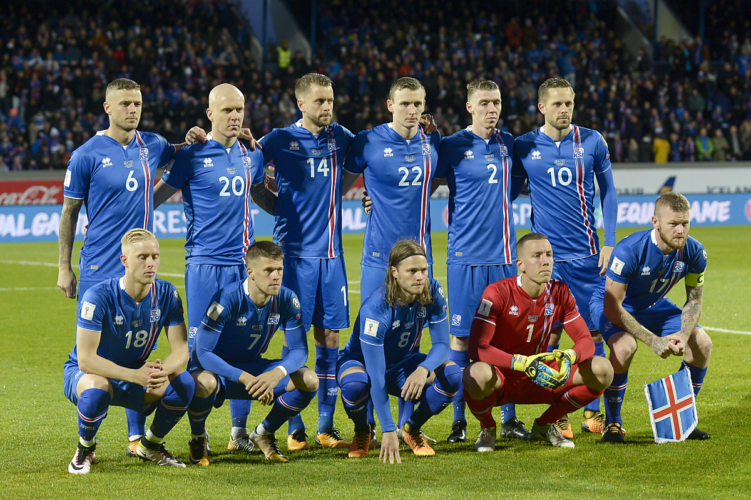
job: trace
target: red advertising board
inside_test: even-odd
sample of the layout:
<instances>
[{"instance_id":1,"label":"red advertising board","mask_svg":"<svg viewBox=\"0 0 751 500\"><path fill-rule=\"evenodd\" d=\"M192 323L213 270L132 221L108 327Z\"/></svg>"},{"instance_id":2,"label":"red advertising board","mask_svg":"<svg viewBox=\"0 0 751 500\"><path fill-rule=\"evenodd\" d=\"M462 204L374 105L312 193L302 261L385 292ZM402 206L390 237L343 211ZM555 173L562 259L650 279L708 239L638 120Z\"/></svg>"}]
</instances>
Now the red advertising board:
<instances>
[{"instance_id":1,"label":"red advertising board","mask_svg":"<svg viewBox=\"0 0 751 500\"><path fill-rule=\"evenodd\" d=\"M7 180L0 182L0 205L59 205L63 204L63 185L64 179L58 179ZM168 201L170 203L182 203L181 191L177 191Z\"/></svg>"}]
</instances>

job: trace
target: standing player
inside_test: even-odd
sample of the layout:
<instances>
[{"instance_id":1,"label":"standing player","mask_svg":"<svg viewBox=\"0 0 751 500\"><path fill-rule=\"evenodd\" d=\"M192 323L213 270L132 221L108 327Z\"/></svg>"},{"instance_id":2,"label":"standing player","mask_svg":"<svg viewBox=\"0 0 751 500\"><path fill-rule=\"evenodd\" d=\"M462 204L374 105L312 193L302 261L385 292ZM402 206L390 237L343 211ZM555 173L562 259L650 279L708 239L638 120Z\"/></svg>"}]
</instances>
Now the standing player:
<instances>
[{"instance_id":1,"label":"standing player","mask_svg":"<svg viewBox=\"0 0 751 500\"><path fill-rule=\"evenodd\" d=\"M139 84L129 79L116 79L107 86L104 107L110 121L108 129L97 134L74 152L69 162L64 183L64 201L59 228L59 272L57 284L67 298L82 297L89 288L102 281L120 276L122 266L119 262L118 241L129 230L134 228L153 229L153 181L157 167L166 165L180 146L173 146L158 134L136 131L142 110L142 98ZM80 279L76 295L76 278L71 265L72 251L79 212L85 202L88 219L88 228L79 263ZM138 440L145 432L145 416L127 409L129 442L126 452L130 456L135 456Z\"/></svg>"},{"instance_id":2,"label":"standing player","mask_svg":"<svg viewBox=\"0 0 751 500\"><path fill-rule=\"evenodd\" d=\"M605 357L604 343L595 323L590 319L588 304L601 276L605 273L608 261L616 240L617 202L607 144L597 131L576 126L571 123L574 107L574 91L568 82L560 78L552 78L545 81L538 90L538 108L545 118L544 126L517 138L514 147L513 183L514 199L518 194L524 181L528 179L532 211L532 231L543 234L549 238L555 253L556 263L553 270L553 277L567 283L595 340L595 355ZM600 433L605 429L598 398L585 408L581 427L583 431ZM605 241L601 251L595 225L594 207L595 177L599 185L605 232ZM574 437L568 419L565 415L559 425L566 438ZM550 341L551 350L557 348L560 337L559 326Z\"/></svg>"},{"instance_id":3,"label":"standing player","mask_svg":"<svg viewBox=\"0 0 751 500\"><path fill-rule=\"evenodd\" d=\"M517 264L522 275L492 283L484 292L471 327L469 349L473 362L464 370L465 401L482 425L474 448L480 452L493 451L495 447L496 425L491 413L493 406L506 403L527 404L547 404L551 405L532 425L532 439L549 441L553 446L573 448L575 443L564 438L555 423L561 416L578 409L599 397L613 379L611 364L601 357L593 357L594 347L591 336L578 310L573 296L565 283L551 279L553 264L553 249L546 237L536 232L521 237L517 245ZM563 351L546 352L553 326L559 321L565 326L566 332L574 341L574 348ZM553 359L558 362L560 373L544 362Z\"/></svg>"},{"instance_id":4,"label":"standing player","mask_svg":"<svg viewBox=\"0 0 751 500\"><path fill-rule=\"evenodd\" d=\"M214 294L229 284L241 281L246 277L244 259L246 250L255 241L251 212L251 199L273 216L276 197L264 188L263 159L260 150L252 151L239 139L244 113L244 96L240 90L229 84L220 84L209 93L209 108L205 111L212 127L205 143L198 142L185 147L175 155L174 162L154 189L154 207L166 201L178 190L182 190L187 226L185 283L188 309L189 347L192 351L197 330ZM228 445L229 450L253 451L246 425L251 402L230 400L232 428Z\"/></svg>"},{"instance_id":5,"label":"standing player","mask_svg":"<svg viewBox=\"0 0 751 500\"><path fill-rule=\"evenodd\" d=\"M685 354L681 369L689 369L695 397L700 392L707 369L712 349L711 339L698 324L702 309L704 276L708 256L702 244L688 236L690 224L690 204L684 196L675 192L667 192L657 199L652 220L654 228L637 232L621 240L614 250L606 276L592 298L591 313L610 347L610 357L615 373L612 385L604 392L607 417L603 441L624 443L624 433L622 429L621 406L625 396L629 367L637 348L637 340L647 344L658 356L665 357ZM684 276L687 299L682 309L677 306L665 296ZM708 433L695 429L687 438L701 440L711 438Z\"/></svg>"},{"instance_id":6,"label":"standing player","mask_svg":"<svg viewBox=\"0 0 751 500\"><path fill-rule=\"evenodd\" d=\"M447 179L449 189L448 278L449 311L451 315L451 348L449 359L463 369L469 364L468 339L471 321L483 292L487 286L501 279L517 275L515 248L516 237L511 206L511 160L513 156L513 136L495 128L501 112L501 92L495 81L472 81L467 87L467 109L472 116L472 126L442 140L435 177ZM500 436L530 439L530 433L516 417L514 405L506 405L502 410L503 422ZM454 422L447 442L466 442L466 422L463 396L459 393L454 401Z\"/></svg>"},{"instance_id":7,"label":"standing player","mask_svg":"<svg viewBox=\"0 0 751 500\"><path fill-rule=\"evenodd\" d=\"M448 330L445 295L439 283L429 277L427 256L424 249L415 241L403 240L395 244L388 258L389 271L385 285L368 297L362 306L349 341L340 354L337 364L337 378L341 388L344 407L355 425L355 434L349 453L352 458L367 456L371 435L365 409L370 398L378 415L383 433L380 460L400 463L398 439L389 404L389 394L411 401L420 401L420 405L401 428L403 438L417 456L433 456L434 451L425 440L420 428L429 418L443 410L461 388L461 369L448 359ZM421 353L419 348L423 327L429 327L432 345L428 354Z\"/></svg>"},{"instance_id":8,"label":"standing player","mask_svg":"<svg viewBox=\"0 0 751 500\"><path fill-rule=\"evenodd\" d=\"M288 461L278 448L274 434L283 423L306 407L315 396L319 381L314 372L304 367L308 354L306 334L301 325L300 303L294 293L281 285L284 267L282 249L271 242L261 241L250 246L246 254L247 278L241 283L233 283L216 293L199 327L194 349L191 354L191 371L196 382L196 396L188 409L191 426L190 459L192 464L207 466L209 462L206 446L205 420L213 407L220 406L225 398L244 399L256 399L266 405L274 404L266 419L252 431L249 438L264 454L267 460L283 462ZM271 360L262 357L276 331L282 328L290 352L283 360Z\"/></svg>"},{"instance_id":9,"label":"standing player","mask_svg":"<svg viewBox=\"0 0 751 500\"><path fill-rule=\"evenodd\" d=\"M66 397L77 406L80 438L76 452L68 468L71 474L87 474L96 459L96 433L111 406L122 406L146 415L156 408L156 414L149 430L137 445L136 456L162 465L182 467L186 466L165 449L164 438L184 414L194 394L194 380L182 368L188 360L187 340L180 297L173 284L156 279L160 261L159 245L153 233L143 229L132 229L122 237L120 261L125 268L125 276L104 281L88 289L78 304L76 344L64 366L64 389ZM172 351L164 360L146 361L163 327Z\"/></svg>"},{"instance_id":10,"label":"standing player","mask_svg":"<svg viewBox=\"0 0 751 500\"><path fill-rule=\"evenodd\" d=\"M285 252L284 286L295 292L301 300L303 329L309 331L312 323L316 350L316 373L319 377L318 400L319 417L316 443L333 448L349 447L349 442L343 440L332 423L338 390L335 378L335 368L339 347L339 330L349 328L348 289L341 237L342 161L350 147L354 134L332 120L334 94L331 80L322 74L310 73L299 79L295 86L295 94L303 119L288 127L275 129L260 140L265 162L273 162L278 193L274 234L274 240ZM289 424L288 450L309 449L302 419L296 416ZM288 353L285 346L282 357Z\"/></svg>"}]
</instances>

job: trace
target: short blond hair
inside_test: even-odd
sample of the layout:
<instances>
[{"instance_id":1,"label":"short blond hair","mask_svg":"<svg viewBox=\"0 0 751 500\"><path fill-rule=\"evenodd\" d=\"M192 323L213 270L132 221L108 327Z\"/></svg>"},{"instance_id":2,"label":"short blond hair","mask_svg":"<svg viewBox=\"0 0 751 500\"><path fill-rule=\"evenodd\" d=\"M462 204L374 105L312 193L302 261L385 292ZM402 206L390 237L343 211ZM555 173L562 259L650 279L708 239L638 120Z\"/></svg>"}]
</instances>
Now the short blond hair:
<instances>
[{"instance_id":1,"label":"short blond hair","mask_svg":"<svg viewBox=\"0 0 751 500\"><path fill-rule=\"evenodd\" d=\"M296 82L294 92L297 100L301 100L305 94L306 94L310 91L312 86L327 87L333 87L333 82L328 76L318 73L308 73L302 77Z\"/></svg>"},{"instance_id":2,"label":"short blond hair","mask_svg":"<svg viewBox=\"0 0 751 500\"><path fill-rule=\"evenodd\" d=\"M129 79L124 78L120 78L115 80L108 84L106 90L105 99L108 100L110 93L119 90L135 90L140 91L140 85L134 81Z\"/></svg>"},{"instance_id":3,"label":"short blond hair","mask_svg":"<svg viewBox=\"0 0 751 500\"><path fill-rule=\"evenodd\" d=\"M127 249L128 249L135 243L142 241L157 240L155 234L145 229L139 228L134 228L125 233L121 240L121 250L122 254L125 254Z\"/></svg>"},{"instance_id":4,"label":"short blond hair","mask_svg":"<svg viewBox=\"0 0 751 500\"><path fill-rule=\"evenodd\" d=\"M553 88L570 88L572 92L572 95L575 95L572 85L566 79L556 77L548 79L541 84L538 90L538 102L544 103L547 96L548 91Z\"/></svg>"},{"instance_id":5,"label":"short blond hair","mask_svg":"<svg viewBox=\"0 0 751 500\"><path fill-rule=\"evenodd\" d=\"M425 93L425 89L419 80L409 77L402 77L397 80L391 85L388 96L388 100L394 101L394 96L397 91L405 89L414 91L421 90Z\"/></svg>"},{"instance_id":6,"label":"short blond hair","mask_svg":"<svg viewBox=\"0 0 751 500\"><path fill-rule=\"evenodd\" d=\"M656 216L662 208L668 208L672 211L678 213L685 213L690 212L690 204L685 196L675 191L670 191L659 196L655 203L654 212Z\"/></svg>"},{"instance_id":7,"label":"short blond hair","mask_svg":"<svg viewBox=\"0 0 751 500\"><path fill-rule=\"evenodd\" d=\"M497 90L500 94L500 89L498 85L494 82L490 80L477 80L470 82L467 86L467 100L470 101L475 92L479 90L488 91L492 91Z\"/></svg>"}]
</instances>

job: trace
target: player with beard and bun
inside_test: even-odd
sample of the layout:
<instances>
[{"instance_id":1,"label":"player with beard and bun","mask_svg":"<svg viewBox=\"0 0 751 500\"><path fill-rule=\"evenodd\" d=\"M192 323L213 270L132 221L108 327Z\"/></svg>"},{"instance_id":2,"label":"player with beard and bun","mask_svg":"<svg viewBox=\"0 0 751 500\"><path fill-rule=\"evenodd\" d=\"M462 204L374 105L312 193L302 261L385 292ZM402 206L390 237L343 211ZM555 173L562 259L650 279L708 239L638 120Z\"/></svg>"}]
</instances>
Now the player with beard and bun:
<instances>
[{"instance_id":1,"label":"player with beard and bun","mask_svg":"<svg viewBox=\"0 0 751 500\"><path fill-rule=\"evenodd\" d=\"M609 258L616 241L617 199L607 144L597 131L577 126L572 123L575 94L569 82L560 78L550 78L538 88L538 107L546 120L543 126L517 138L514 145L514 154L512 198L516 198L525 179L528 179L532 212L532 231L543 234L548 238L555 254L553 277L566 283L576 299L577 304L595 342L595 355L605 357L604 342L589 314L589 304L593 293L606 269ZM582 431L600 433L604 430L604 418L598 398L585 407L581 427ZM601 250L595 224L595 178L599 187L604 225L605 240ZM565 438L574 438L567 415L558 424ZM551 338L549 350L557 349L562 328L557 326Z\"/></svg>"},{"instance_id":2,"label":"player with beard and bun","mask_svg":"<svg viewBox=\"0 0 751 500\"><path fill-rule=\"evenodd\" d=\"M521 237L517 245L517 265L522 275L497 281L485 289L472 323L469 341L469 353L473 362L465 369L463 377L467 405L480 422L481 429L474 447L479 452L489 452L495 449L496 427L491 411L494 406L504 404L549 404L549 408L535 420L531 432L533 440L546 440L556 447L574 448L574 443L563 437L555 423L562 415L580 408L599 397L612 380L612 368L606 359L594 356L594 345L586 324L579 313L573 296L565 283L551 278L553 266L553 249L546 237L536 232ZM573 348L563 351L546 352L554 325L560 321L574 342ZM554 360L558 363L558 371L547 363Z\"/></svg>"},{"instance_id":3,"label":"player with beard and bun","mask_svg":"<svg viewBox=\"0 0 751 500\"><path fill-rule=\"evenodd\" d=\"M516 238L511 202L511 161L513 157L513 136L496 128L502 105L500 89L494 81L472 81L467 87L467 110L472 114L472 125L442 140L436 170L436 178L446 178L449 190L448 278L448 296L451 319L451 348L449 359L464 369L469 362L468 344L471 322L485 288L492 283L507 277L517 276L515 248ZM504 405L501 410L503 423L500 436L530 440L530 433L516 417L514 405ZM466 429L465 406L462 394L458 394L454 402L454 420L448 442L466 442Z\"/></svg>"},{"instance_id":4,"label":"player with beard and bun","mask_svg":"<svg viewBox=\"0 0 751 500\"><path fill-rule=\"evenodd\" d=\"M606 276L594 294L591 303L591 314L610 347L610 358L615 374L611 386L605 391L606 427L603 437L604 441L624 443L624 433L622 427L621 408L626 389L629 367L637 348L637 340L646 344L659 356L666 358L672 355L685 356L681 368L689 370L695 397L700 392L707 369L712 349L712 341L698 323L702 310L704 275L707 263L707 253L702 244L688 236L690 225L690 204L684 196L675 192L667 192L657 199L652 220L654 228L637 232L621 240L614 249ZM683 308L679 307L666 297L669 291L684 277L687 298ZM703 440L711 438L708 433L695 429L687 439Z\"/></svg>"}]
</instances>

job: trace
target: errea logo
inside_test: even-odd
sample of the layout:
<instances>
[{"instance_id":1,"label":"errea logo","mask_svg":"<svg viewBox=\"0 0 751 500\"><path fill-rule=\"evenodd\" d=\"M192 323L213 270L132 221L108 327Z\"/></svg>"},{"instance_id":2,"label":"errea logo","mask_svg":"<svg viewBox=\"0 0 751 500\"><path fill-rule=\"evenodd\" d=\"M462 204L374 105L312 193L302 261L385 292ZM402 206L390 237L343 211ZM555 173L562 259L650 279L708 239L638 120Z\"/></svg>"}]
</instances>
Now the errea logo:
<instances>
[{"instance_id":1,"label":"errea logo","mask_svg":"<svg viewBox=\"0 0 751 500\"><path fill-rule=\"evenodd\" d=\"M464 153L464 159L468 160L474 158L473 152L470 150L469 150Z\"/></svg>"},{"instance_id":2,"label":"errea logo","mask_svg":"<svg viewBox=\"0 0 751 500\"><path fill-rule=\"evenodd\" d=\"M532 156L530 157L534 160L538 160L541 159L541 154L539 150L536 150L532 152Z\"/></svg>"},{"instance_id":3,"label":"errea logo","mask_svg":"<svg viewBox=\"0 0 751 500\"><path fill-rule=\"evenodd\" d=\"M514 305L513 304L510 308L509 313L511 315L518 316L519 314L519 310L518 306Z\"/></svg>"},{"instance_id":4,"label":"errea logo","mask_svg":"<svg viewBox=\"0 0 751 500\"><path fill-rule=\"evenodd\" d=\"M203 164L204 164L204 168L213 167L213 162L211 158L205 158Z\"/></svg>"},{"instance_id":5,"label":"errea logo","mask_svg":"<svg viewBox=\"0 0 751 500\"><path fill-rule=\"evenodd\" d=\"M290 144L290 148L288 148L292 151L298 151L299 149L299 143L296 141L292 141Z\"/></svg>"},{"instance_id":6,"label":"errea logo","mask_svg":"<svg viewBox=\"0 0 751 500\"><path fill-rule=\"evenodd\" d=\"M241 316L237 319L236 326L241 327L242 327L246 326L247 322L247 318Z\"/></svg>"},{"instance_id":7,"label":"errea logo","mask_svg":"<svg viewBox=\"0 0 751 500\"><path fill-rule=\"evenodd\" d=\"M105 168L111 166L112 166L112 162L110 158L109 157L105 157L102 162L102 167Z\"/></svg>"},{"instance_id":8,"label":"errea logo","mask_svg":"<svg viewBox=\"0 0 751 500\"><path fill-rule=\"evenodd\" d=\"M649 266L645 266L642 270L641 275L643 276L649 276L651 271Z\"/></svg>"},{"instance_id":9,"label":"errea logo","mask_svg":"<svg viewBox=\"0 0 751 500\"><path fill-rule=\"evenodd\" d=\"M124 323L124 317L120 315L117 315L114 319L114 324L117 326L122 326Z\"/></svg>"},{"instance_id":10,"label":"errea logo","mask_svg":"<svg viewBox=\"0 0 751 500\"><path fill-rule=\"evenodd\" d=\"M384 151L384 157L393 157L393 152L392 148L385 148Z\"/></svg>"}]
</instances>

